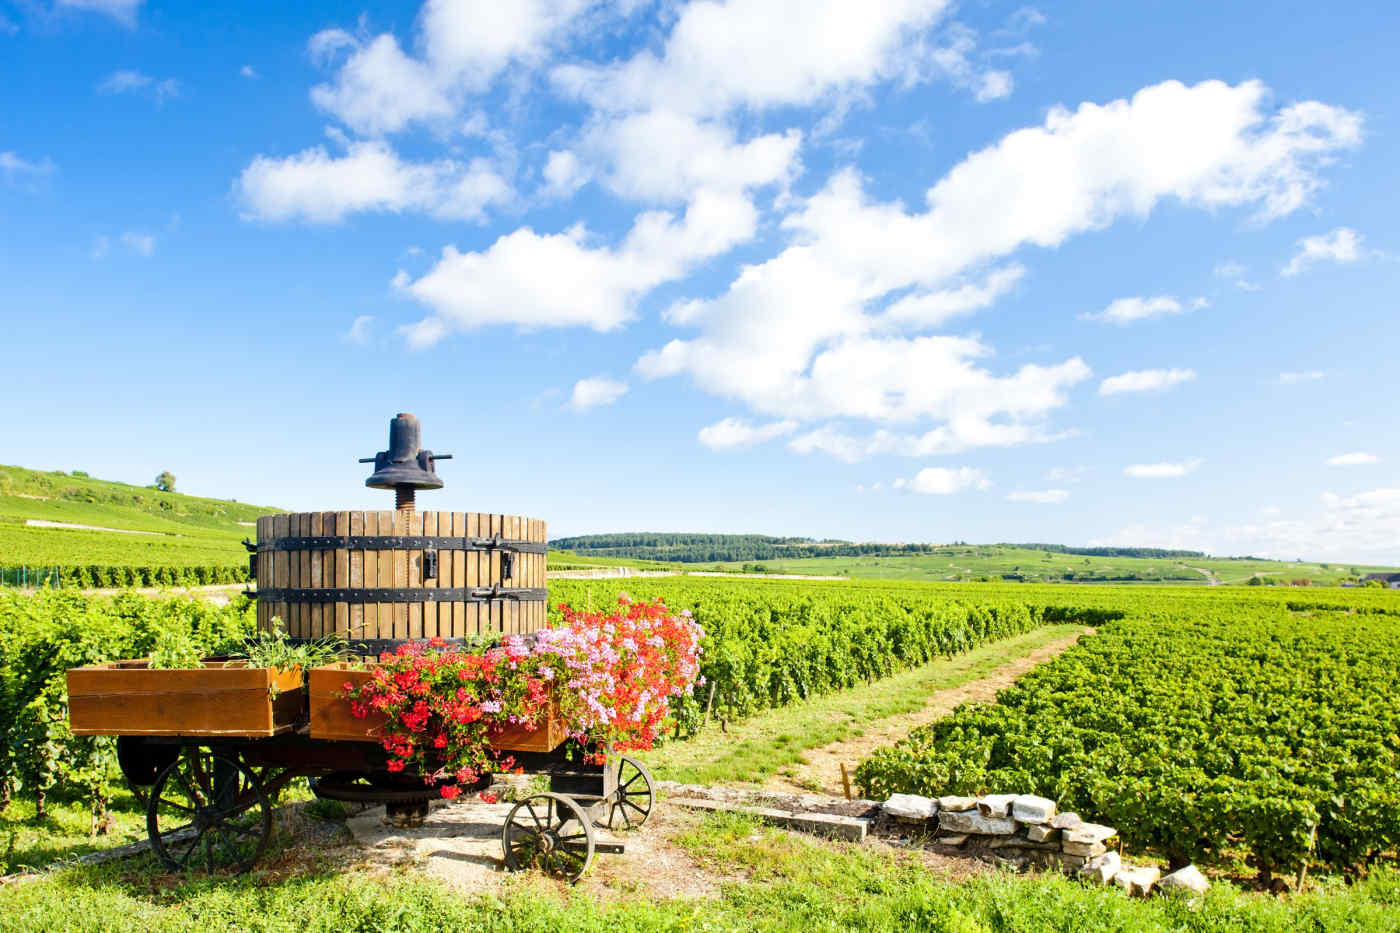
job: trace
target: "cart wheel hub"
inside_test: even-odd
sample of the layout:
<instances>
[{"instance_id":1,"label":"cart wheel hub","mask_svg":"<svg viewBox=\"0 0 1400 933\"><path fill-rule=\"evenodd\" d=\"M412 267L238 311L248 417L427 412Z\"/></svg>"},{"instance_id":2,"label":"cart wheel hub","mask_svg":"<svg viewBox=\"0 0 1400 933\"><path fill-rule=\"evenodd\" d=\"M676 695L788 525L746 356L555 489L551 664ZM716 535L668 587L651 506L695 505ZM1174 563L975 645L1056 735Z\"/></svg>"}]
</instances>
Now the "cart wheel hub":
<instances>
[{"instance_id":1,"label":"cart wheel hub","mask_svg":"<svg viewBox=\"0 0 1400 933\"><path fill-rule=\"evenodd\" d=\"M546 833L541 835L539 843L541 853L548 853L555 849L557 845L555 837L552 833Z\"/></svg>"}]
</instances>

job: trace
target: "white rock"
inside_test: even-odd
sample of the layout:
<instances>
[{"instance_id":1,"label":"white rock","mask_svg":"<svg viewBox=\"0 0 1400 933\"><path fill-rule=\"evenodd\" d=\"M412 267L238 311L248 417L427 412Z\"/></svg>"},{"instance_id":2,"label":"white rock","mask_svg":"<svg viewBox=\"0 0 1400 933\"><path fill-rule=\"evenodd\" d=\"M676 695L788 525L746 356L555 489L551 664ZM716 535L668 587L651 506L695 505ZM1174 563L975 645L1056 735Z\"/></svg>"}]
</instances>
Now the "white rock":
<instances>
[{"instance_id":1,"label":"white rock","mask_svg":"<svg viewBox=\"0 0 1400 933\"><path fill-rule=\"evenodd\" d=\"M967 811L965 812L944 812L939 815L940 828L945 833L955 834L964 833L983 835L1011 835L1016 831L1017 825L1014 820L1007 818L986 817L977 811Z\"/></svg>"},{"instance_id":2,"label":"white rock","mask_svg":"<svg viewBox=\"0 0 1400 933\"><path fill-rule=\"evenodd\" d=\"M1049 824L1054 828L1062 830L1072 828L1079 825L1083 822L1077 813L1071 812L1063 812L1055 814Z\"/></svg>"},{"instance_id":3,"label":"white rock","mask_svg":"<svg viewBox=\"0 0 1400 933\"><path fill-rule=\"evenodd\" d=\"M1061 855L1061 862L1065 869L1071 871L1075 871L1083 867L1088 861L1085 857L1068 855Z\"/></svg>"},{"instance_id":4,"label":"white rock","mask_svg":"<svg viewBox=\"0 0 1400 933\"><path fill-rule=\"evenodd\" d=\"M1028 824L1044 824L1049 822L1055 814L1057 809L1055 802L1046 798L1034 795L1018 795L1012 803L1011 814L1018 821Z\"/></svg>"},{"instance_id":5,"label":"white rock","mask_svg":"<svg viewBox=\"0 0 1400 933\"><path fill-rule=\"evenodd\" d=\"M929 819L936 815L938 810L938 802L925 796L902 794L893 794L882 806L883 812L888 815L903 819L916 820L924 820Z\"/></svg>"},{"instance_id":6,"label":"white rock","mask_svg":"<svg viewBox=\"0 0 1400 933\"><path fill-rule=\"evenodd\" d=\"M1122 868L1121 860L1118 852L1108 852L1100 857L1090 860L1079 870L1080 874L1102 885L1106 885L1113 881L1115 877Z\"/></svg>"},{"instance_id":7,"label":"white rock","mask_svg":"<svg viewBox=\"0 0 1400 933\"><path fill-rule=\"evenodd\" d=\"M977 806L982 816L987 817L1003 818L1009 816L1012 804L1018 795L1012 794L994 794L981 797L977 802Z\"/></svg>"},{"instance_id":8,"label":"white rock","mask_svg":"<svg viewBox=\"0 0 1400 933\"><path fill-rule=\"evenodd\" d=\"M1192 894L1205 894L1211 885L1202 872L1193 865L1188 865L1161 878L1157 885L1158 889L1165 892L1184 892Z\"/></svg>"},{"instance_id":9,"label":"white rock","mask_svg":"<svg viewBox=\"0 0 1400 933\"><path fill-rule=\"evenodd\" d=\"M972 797L956 796L942 796L937 799L940 811L947 812L962 812L972 810L977 807L977 799Z\"/></svg>"},{"instance_id":10,"label":"white rock","mask_svg":"<svg viewBox=\"0 0 1400 933\"><path fill-rule=\"evenodd\" d=\"M1113 881L1130 896L1146 897L1161 876L1160 870L1154 867L1129 868L1125 866L1114 876Z\"/></svg>"},{"instance_id":11,"label":"white rock","mask_svg":"<svg viewBox=\"0 0 1400 933\"><path fill-rule=\"evenodd\" d=\"M1053 841L1059 837L1061 831L1048 825L1040 824L1035 825L1030 825L1027 830L1027 837L1029 841L1038 843Z\"/></svg>"},{"instance_id":12,"label":"white rock","mask_svg":"<svg viewBox=\"0 0 1400 933\"><path fill-rule=\"evenodd\" d=\"M1105 843L1083 843L1064 841L1061 846L1062 851L1067 855L1094 858L1105 854L1107 850Z\"/></svg>"},{"instance_id":13,"label":"white rock","mask_svg":"<svg viewBox=\"0 0 1400 933\"><path fill-rule=\"evenodd\" d=\"M1084 844L1092 844L1103 843L1117 834L1117 830L1111 827L1090 823L1082 823L1064 830L1064 838L1067 843Z\"/></svg>"},{"instance_id":14,"label":"white rock","mask_svg":"<svg viewBox=\"0 0 1400 933\"><path fill-rule=\"evenodd\" d=\"M934 840L936 844L951 846L961 846L968 840L968 833L951 835L939 836Z\"/></svg>"}]
</instances>

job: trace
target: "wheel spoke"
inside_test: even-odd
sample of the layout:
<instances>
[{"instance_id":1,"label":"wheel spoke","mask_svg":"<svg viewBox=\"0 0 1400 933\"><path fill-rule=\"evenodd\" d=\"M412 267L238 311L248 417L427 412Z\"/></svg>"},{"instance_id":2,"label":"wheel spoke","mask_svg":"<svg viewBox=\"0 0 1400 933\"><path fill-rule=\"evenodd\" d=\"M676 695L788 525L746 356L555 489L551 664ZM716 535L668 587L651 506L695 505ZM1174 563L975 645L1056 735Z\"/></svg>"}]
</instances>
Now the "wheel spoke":
<instances>
[{"instance_id":1,"label":"wheel spoke","mask_svg":"<svg viewBox=\"0 0 1400 933\"><path fill-rule=\"evenodd\" d=\"M642 771L637 770L632 777L627 780L625 784L622 785L622 789L625 790L630 787L638 779L643 777Z\"/></svg>"},{"instance_id":2,"label":"wheel spoke","mask_svg":"<svg viewBox=\"0 0 1400 933\"><path fill-rule=\"evenodd\" d=\"M201 828L193 838L190 845L181 859L179 863L182 870L187 864L192 854L198 849L200 841L204 838L206 830Z\"/></svg>"},{"instance_id":3,"label":"wheel spoke","mask_svg":"<svg viewBox=\"0 0 1400 933\"><path fill-rule=\"evenodd\" d=\"M541 832L547 831L545 825L541 823L539 818L534 809L533 802L526 800L526 807L532 818L538 831Z\"/></svg>"}]
</instances>

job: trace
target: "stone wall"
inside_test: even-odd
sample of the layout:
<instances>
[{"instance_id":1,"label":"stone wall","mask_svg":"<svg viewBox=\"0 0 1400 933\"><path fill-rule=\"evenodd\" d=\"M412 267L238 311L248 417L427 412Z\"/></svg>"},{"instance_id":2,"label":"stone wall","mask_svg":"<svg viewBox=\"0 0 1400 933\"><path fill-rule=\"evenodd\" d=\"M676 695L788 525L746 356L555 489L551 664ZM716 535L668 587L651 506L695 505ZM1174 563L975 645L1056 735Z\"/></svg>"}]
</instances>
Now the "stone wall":
<instances>
[{"instance_id":1,"label":"stone wall","mask_svg":"<svg viewBox=\"0 0 1400 933\"><path fill-rule=\"evenodd\" d=\"M1181 890L1202 894L1209 884L1199 870L1191 865L1165 876L1154 866L1133 866L1123 862L1115 828L1081 820L1078 814L1058 811L1055 801L1029 794L996 794L979 797L947 796L936 798L896 793L881 805L879 819L886 829L926 837L937 850L973 857L1021 870L1031 867L1062 870L1101 884L1115 884L1132 896L1146 896L1156 890Z\"/></svg>"}]
</instances>

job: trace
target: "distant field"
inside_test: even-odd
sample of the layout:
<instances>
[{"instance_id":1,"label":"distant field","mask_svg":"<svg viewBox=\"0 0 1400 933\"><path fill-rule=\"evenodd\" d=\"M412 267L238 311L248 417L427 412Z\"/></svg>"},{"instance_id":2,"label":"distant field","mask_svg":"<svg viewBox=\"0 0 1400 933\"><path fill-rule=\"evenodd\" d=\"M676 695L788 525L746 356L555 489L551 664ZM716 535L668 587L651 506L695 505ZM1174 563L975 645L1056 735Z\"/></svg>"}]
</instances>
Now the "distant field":
<instances>
[{"instance_id":1,"label":"distant field","mask_svg":"<svg viewBox=\"0 0 1400 933\"><path fill-rule=\"evenodd\" d=\"M1213 579L1223 584L1245 584L1254 575L1287 583L1305 578L1315 585L1332 585L1351 576L1394 569L1368 565L1209 558L1149 558L1085 556L1008 547L954 545L924 555L811 558L719 563L711 566L728 570L763 568L766 572L848 576L857 579L966 581L986 577L999 579L1018 576L1026 582L1084 582L1209 584ZM703 565L686 565L701 570Z\"/></svg>"}]
</instances>

